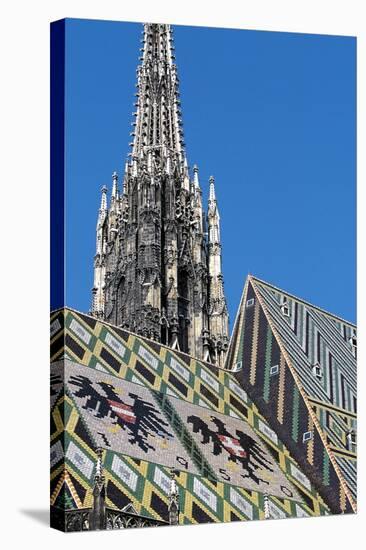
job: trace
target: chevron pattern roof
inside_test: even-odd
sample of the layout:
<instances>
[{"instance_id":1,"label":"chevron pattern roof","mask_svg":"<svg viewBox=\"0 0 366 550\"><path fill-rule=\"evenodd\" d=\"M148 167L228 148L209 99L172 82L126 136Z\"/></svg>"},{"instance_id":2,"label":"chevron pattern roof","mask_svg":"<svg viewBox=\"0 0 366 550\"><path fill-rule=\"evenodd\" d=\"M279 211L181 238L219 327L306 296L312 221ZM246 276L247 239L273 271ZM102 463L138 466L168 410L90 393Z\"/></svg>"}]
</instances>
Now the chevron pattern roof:
<instances>
[{"instance_id":1,"label":"chevron pattern roof","mask_svg":"<svg viewBox=\"0 0 366 550\"><path fill-rule=\"evenodd\" d=\"M350 511L356 509L356 456L355 449L356 417L356 363L357 335L355 326L339 318L250 275L245 286L231 342L227 364L229 370L239 363L243 367L234 375L238 382L253 400L267 421L281 438L334 511Z\"/></svg>"}]
</instances>

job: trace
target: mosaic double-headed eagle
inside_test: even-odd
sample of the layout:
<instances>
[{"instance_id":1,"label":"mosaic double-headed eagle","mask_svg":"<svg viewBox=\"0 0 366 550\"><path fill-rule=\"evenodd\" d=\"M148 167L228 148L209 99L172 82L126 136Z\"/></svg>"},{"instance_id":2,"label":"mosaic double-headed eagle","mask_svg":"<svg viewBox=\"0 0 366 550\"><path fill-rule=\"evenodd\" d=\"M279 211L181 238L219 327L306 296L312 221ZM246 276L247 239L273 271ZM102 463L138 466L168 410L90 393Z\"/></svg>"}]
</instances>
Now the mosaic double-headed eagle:
<instances>
[{"instance_id":1,"label":"mosaic double-headed eagle","mask_svg":"<svg viewBox=\"0 0 366 550\"><path fill-rule=\"evenodd\" d=\"M146 454L150 449L155 451L155 449L148 441L148 436L172 439L174 436L163 427L168 425L161 417L153 404L142 399L137 395L129 392L128 396L133 400L133 404L130 405L121 400L112 384L104 381L93 383L89 378L79 375L70 377L69 384L76 386L80 388L74 392L75 397L83 398L87 398L82 408L92 413L97 418L101 419L108 418L112 419L113 424L117 425L128 432L131 437L128 441L133 445L137 444ZM94 386L100 386L101 391Z\"/></svg>"},{"instance_id":2,"label":"mosaic double-headed eagle","mask_svg":"<svg viewBox=\"0 0 366 550\"><path fill-rule=\"evenodd\" d=\"M263 468L273 473L270 461L266 458L265 453L254 439L249 435L239 430L235 432L237 437L235 437L228 431L224 422L215 416L210 417L211 421L216 427L216 431L212 430L200 417L193 415L187 418L187 422L191 424L194 433L201 433L203 437L201 443L204 444L213 443L212 451L215 456L220 455L225 450L228 454L228 460L241 464L243 470L247 472L246 474L241 474L241 477L252 479L255 483L259 484L260 482L269 484L269 482L261 478L256 474L256 470Z\"/></svg>"}]
</instances>

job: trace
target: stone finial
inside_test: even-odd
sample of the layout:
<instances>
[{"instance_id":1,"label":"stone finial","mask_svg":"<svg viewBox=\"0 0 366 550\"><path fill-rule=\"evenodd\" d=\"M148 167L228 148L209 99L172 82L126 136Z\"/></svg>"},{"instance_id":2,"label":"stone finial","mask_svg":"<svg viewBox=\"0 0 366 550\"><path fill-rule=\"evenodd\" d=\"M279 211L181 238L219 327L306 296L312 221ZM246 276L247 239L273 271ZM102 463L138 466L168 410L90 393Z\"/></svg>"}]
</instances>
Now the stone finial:
<instances>
[{"instance_id":1,"label":"stone finial","mask_svg":"<svg viewBox=\"0 0 366 550\"><path fill-rule=\"evenodd\" d=\"M104 185L101 189L102 196L101 197L101 201L100 210L102 211L106 211L107 209L107 187Z\"/></svg>"},{"instance_id":2,"label":"stone finial","mask_svg":"<svg viewBox=\"0 0 366 550\"><path fill-rule=\"evenodd\" d=\"M198 173L198 168L196 164L193 167L193 180L195 188L200 188Z\"/></svg>"},{"instance_id":3,"label":"stone finial","mask_svg":"<svg viewBox=\"0 0 366 550\"><path fill-rule=\"evenodd\" d=\"M98 447L96 451L97 455L96 470L94 478L93 499L93 506L90 512L90 526L91 530L98 530L105 529L105 498L106 494L105 487L105 479L103 471L103 449Z\"/></svg>"},{"instance_id":4,"label":"stone finial","mask_svg":"<svg viewBox=\"0 0 366 550\"><path fill-rule=\"evenodd\" d=\"M103 452L102 448L98 448L96 452L97 452L97 460L96 467L95 480L98 481L102 479L103 477L103 469L102 456Z\"/></svg>"},{"instance_id":5,"label":"stone finial","mask_svg":"<svg viewBox=\"0 0 366 550\"><path fill-rule=\"evenodd\" d=\"M209 181L209 201L216 201L215 185L215 181L213 176L210 176Z\"/></svg>"},{"instance_id":6,"label":"stone finial","mask_svg":"<svg viewBox=\"0 0 366 550\"><path fill-rule=\"evenodd\" d=\"M167 174L170 175L172 171L171 160L170 155L168 155L166 161L165 169Z\"/></svg>"},{"instance_id":7,"label":"stone finial","mask_svg":"<svg viewBox=\"0 0 366 550\"><path fill-rule=\"evenodd\" d=\"M112 175L112 199L114 200L117 198L118 194L118 175L116 171L114 171Z\"/></svg>"},{"instance_id":8,"label":"stone finial","mask_svg":"<svg viewBox=\"0 0 366 550\"><path fill-rule=\"evenodd\" d=\"M169 513L169 525L175 525L179 524L179 514L180 510L179 503L179 490L178 486L176 482L176 477L177 471L172 468L170 472L171 480L169 495L169 503L168 507Z\"/></svg>"},{"instance_id":9,"label":"stone finial","mask_svg":"<svg viewBox=\"0 0 366 550\"><path fill-rule=\"evenodd\" d=\"M269 502L268 493L264 493L264 519L270 519L271 516L270 515Z\"/></svg>"},{"instance_id":10,"label":"stone finial","mask_svg":"<svg viewBox=\"0 0 366 550\"><path fill-rule=\"evenodd\" d=\"M134 155L132 159L132 173L133 177L137 177L138 172L137 163L137 156Z\"/></svg>"}]
</instances>

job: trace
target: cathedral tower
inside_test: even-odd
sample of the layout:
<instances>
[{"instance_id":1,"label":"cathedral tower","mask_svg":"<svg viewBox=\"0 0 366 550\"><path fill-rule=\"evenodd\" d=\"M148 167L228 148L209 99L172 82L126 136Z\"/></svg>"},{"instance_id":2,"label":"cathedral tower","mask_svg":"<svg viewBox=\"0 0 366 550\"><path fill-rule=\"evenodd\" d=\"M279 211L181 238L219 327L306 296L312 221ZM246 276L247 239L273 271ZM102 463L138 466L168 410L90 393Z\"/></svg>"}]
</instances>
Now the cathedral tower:
<instances>
[{"instance_id":1,"label":"cathedral tower","mask_svg":"<svg viewBox=\"0 0 366 550\"><path fill-rule=\"evenodd\" d=\"M172 31L168 24L144 24L140 63L137 72L137 87L131 146L132 150L125 166L122 190L120 191L116 172L112 177L112 192L108 206L106 189L102 188L102 196L97 225L97 243L94 263L93 314L107 321L190 354L196 357L222 365L228 344L228 312L224 293L221 266L220 220L215 193L214 181L211 176L208 214L204 214L197 166L190 173L185 152L179 94L179 82L175 61Z\"/></svg>"}]
</instances>

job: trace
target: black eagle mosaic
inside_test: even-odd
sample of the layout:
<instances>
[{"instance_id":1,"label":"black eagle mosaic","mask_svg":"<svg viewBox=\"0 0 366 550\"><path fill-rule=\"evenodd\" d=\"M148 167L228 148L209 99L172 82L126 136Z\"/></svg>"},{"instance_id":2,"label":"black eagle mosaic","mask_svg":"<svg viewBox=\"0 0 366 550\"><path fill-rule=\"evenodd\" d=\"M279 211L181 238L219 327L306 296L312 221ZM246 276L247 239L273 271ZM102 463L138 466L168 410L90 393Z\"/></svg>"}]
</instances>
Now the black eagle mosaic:
<instances>
[{"instance_id":1,"label":"black eagle mosaic","mask_svg":"<svg viewBox=\"0 0 366 550\"><path fill-rule=\"evenodd\" d=\"M301 501L301 497L277 465L267 448L246 422L188 403L176 398L163 395L136 384L85 367L66 359L53 369L54 379L58 380L57 373L64 368L66 390L76 404L98 446L129 456L211 478L251 490L255 490L281 497L291 498Z\"/></svg>"}]
</instances>

